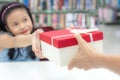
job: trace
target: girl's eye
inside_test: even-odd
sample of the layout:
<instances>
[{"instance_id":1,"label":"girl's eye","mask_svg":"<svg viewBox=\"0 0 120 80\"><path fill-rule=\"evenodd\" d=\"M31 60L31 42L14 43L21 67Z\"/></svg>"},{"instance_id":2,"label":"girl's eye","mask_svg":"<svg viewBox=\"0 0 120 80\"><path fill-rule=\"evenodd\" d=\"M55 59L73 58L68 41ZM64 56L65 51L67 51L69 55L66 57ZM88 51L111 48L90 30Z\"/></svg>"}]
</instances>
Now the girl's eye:
<instances>
[{"instance_id":1,"label":"girl's eye","mask_svg":"<svg viewBox=\"0 0 120 80\"><path fill-rule=\"evenodd\" d=\"M18 24L19 23L14 23L13 26L17 26Z\"/></svg>"},{"instance_id":2,"label":"girl's eye","mask_svg":"<svg viewBox=\"0 0 120 80\"><path fill-rule=\"evenodd\" d=\"M26 22L27 20L27 18L23 19L23 22Z\"/></svg>"}]
</instances>

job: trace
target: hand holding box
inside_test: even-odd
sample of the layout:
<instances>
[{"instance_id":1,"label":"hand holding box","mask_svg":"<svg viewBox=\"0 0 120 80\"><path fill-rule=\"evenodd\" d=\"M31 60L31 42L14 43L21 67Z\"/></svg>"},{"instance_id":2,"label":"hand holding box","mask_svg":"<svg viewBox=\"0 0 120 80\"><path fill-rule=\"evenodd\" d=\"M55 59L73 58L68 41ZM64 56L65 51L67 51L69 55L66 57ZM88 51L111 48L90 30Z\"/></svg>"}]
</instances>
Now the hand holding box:
<instances>
[{"instance_id":1,"label":"hand holding box","mask_svg":"<svg viewBox=\"0 0 120 80\"><path fill-rule=\"evenodd\" d=\"M48 32L44 32L40 34L41 44L42 48L42 52L46 57L50 59L50 61L52 61L61 66L64 66L68 64L70 60L76 52L78 48L77 42L75 38L74 39L74 34L77 33L79 33L85 41L86 41L92 44L97 50L102 51L102 44L103 36L103 32L102 32L97 29L64 29L60 30L57 30Z\"/></svg>"}]
</instances>

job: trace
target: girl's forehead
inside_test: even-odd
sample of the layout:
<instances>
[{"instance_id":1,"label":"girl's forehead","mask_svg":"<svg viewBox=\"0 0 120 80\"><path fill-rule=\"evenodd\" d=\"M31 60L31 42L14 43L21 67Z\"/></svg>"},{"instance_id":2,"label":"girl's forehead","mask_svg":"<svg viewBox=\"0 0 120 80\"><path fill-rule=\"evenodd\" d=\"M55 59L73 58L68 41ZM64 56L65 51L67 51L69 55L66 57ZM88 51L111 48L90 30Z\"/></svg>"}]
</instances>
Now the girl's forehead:
<instances>
[{"instance_id":1,"label":"girl's forehead","mask_svg":"<svg viewBox=\"0 0 120 80\"><path fill-rule=\"evenodd\" d=\"M29 17L29 16L26 10L21 8L17 9L16 9L11 12L7 17L6 19L8 23L9 20L10 22L13 21L20 19L24 17Z\"/></svg>"},{"instance_id":2,"label":"girl's forehead","mask_svg":"<svg viewBox=\"0 0 120 80\"><path fill-rule=\"evenodd\" d=\"M19 11L23 11L27 13L27 10L24 8L16 8L12 10L11 10L8 15L14 12Z\"/></svg>"},{"instance_id":3,"label":"girl's forehead","mask_svg":"<svg viewBox=\"0 0 120 80\"><path fill-rule=\"evenodd\" d=\"M23 15L28 15L27 11L23 8L18 8L13 10L8 14L7 18L8 17L11 16L16 16L16 18L21 16L18 15L25 16Z\"/></svg>"}]
</instances>

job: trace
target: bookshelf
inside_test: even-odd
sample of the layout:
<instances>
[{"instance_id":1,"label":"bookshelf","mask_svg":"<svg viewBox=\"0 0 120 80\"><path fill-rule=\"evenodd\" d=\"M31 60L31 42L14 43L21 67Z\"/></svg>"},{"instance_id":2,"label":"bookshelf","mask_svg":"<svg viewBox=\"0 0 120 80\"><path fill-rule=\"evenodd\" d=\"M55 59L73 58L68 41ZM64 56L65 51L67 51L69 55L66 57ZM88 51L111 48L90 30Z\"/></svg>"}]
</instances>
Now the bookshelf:
<instances>
[{"instance_id":1,"label":"bookshelf","mask_svg":"<svg viewBox=\"0 0 120 80\"><path fill-rule=\"evenodd\" d=\"M68 13L84 13L92 15L97 15L97 10L87 11L89 10L78 10L74 9L76 10L66 10L54 11L56 10L52 11L48 10L42 11L32 11L32 13L37 15L38 14L54 14L52 13L60 14L65 13L63 14Z\"/></svg>"},{"instance_id":2,"label":"bookshelf","mask_svg":"<svg viewBox=\"0 0 120 80\"><path fill-rule=\"evenodd\" d=\"M0 0L0 2L8 2L15 1L19 1L17 0Z\"/></svg>"},{"instance_id":3,"label":"bookshelf","mask_svg":"<svg viewBox=\"0 0 120 80\"><path fill-rule=\"evenodd\" d=\"M1 7L5 4L11 2L18 1L16 0L0 0L0 9L1 11Z\"/></svg>"},{"instance_id":4,"label":"bookshelf","mask_svg":"<svg viewBox=\"0 0 120 80\"><path fill-rule=\"evenodd\" d=\"M102 5L99 7L101 7L98 12L99 16L100 22L106 24L120 24L120 0L102 0Z\"/></svg>"},{"instance_id":5,"label":"bookshelf","mask_svg":"<svg viewBox=\"0 0 120 80\"><path fill-rule=\"evenodd\" d=\"M50 0L46 2L46 0L41 0L45 2L43 3L47 5L45 6L46 5L42 6L40 4L40 7L35 8L38 10L34 10L32 11L33 15L37 15L37 18L38 18L38 16L43 15L47 16L48 14L49 18L48 20L47 18L48 22L48 26L52 26L56 29L66 28L72 26L81 27L81 26L85 28L91 28L93 27L88 27L91 25L85 26L84 25L87 25L87 20L89 22L90 22L91 17L95 19L96 19L95 22L94 28L97 22L98 24L97 19L97 13L98 5L95 5L99 3L98 2L97 0ZM47 23L45 18L45 21L43 21L40 22L39 19L41 20L40 18L38 19L37 20L39 25L40 24L42 25L39 26L46 26ZM54 19L56 18L56 17L60 19L60 16L63 15L61 16L65 18L61 18L62 22L59 20ZM55 3L55 6L54 4L52 8L51 4ZM90 6L85 6L84 4L88 4ZM68 17L70 17L71 20L69 20L68 21ZM58 5L57 2L57 1L60 1ZM80 19L74 19L77 18L78 15L79 16L78 18ZM84 19L82 21L82 18L86 18ZM44 22L46 23L44 24L42 24ZM39 3L42 4L42 2ZM36 7L35 4L34 7ZM79 21L79 22L76 21L80 20ZM94 2L92 3L89 2ZM34 6L30 7L31 8ZM85 19L86 21L84 21ZM58 26L57 24L58 22ZM56 24L56 28L55 26ZM52 2L53 1L55 2ZM57 15L59 16L56 16ZM83 23L83 26L82 24ZM88 23L89 24L91 23Z\"/></svg>"},{"instance_id":6,"label":"bookshelf","mask_svg":"<svg viewBox=\"0 0 120 80\"><path fill-rule=\"evenodd\" d=\"M67 28L71 26L86 28L92 28L97 27L95 26L99 23L98 20L98 13L99 1L101 0L11 0L14 1L18 1L25 4L30 9L33 16L34 22L36 27L40 27L49 26L53 27L55 29L60 29ZM1 1L12 1L10 0L0 0Z\"/></svg>"}]
</instances>

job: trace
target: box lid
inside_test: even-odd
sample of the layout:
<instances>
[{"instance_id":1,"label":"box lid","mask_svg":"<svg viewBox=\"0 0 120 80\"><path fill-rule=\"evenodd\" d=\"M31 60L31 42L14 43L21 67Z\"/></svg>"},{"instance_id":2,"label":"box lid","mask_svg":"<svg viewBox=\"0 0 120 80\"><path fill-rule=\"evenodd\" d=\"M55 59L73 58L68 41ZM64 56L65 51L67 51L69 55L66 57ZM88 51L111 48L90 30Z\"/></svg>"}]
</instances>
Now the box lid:
<instances>
[{"instance_id":1,"label":"box lid","mask_svg":"<svg viewBox=\"0 0 120 80\"><path fill-rule=\"evenodd\" d=\"M75 35L74 31L78 31L76 32L79 33L85 41L89 42L93 41L102 40L103 38L103 32L95 29L96 30L84 29L60 29L62 30L57 30L53 31L40 33L40 39L45 42L49 44L55 46L53 47L61 48L70 46L77 45L77 42L75 38L74 37L74 33ZM92 41L91 39L92 36Z\"/></svg>"}]
</instances>

